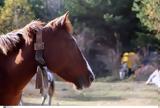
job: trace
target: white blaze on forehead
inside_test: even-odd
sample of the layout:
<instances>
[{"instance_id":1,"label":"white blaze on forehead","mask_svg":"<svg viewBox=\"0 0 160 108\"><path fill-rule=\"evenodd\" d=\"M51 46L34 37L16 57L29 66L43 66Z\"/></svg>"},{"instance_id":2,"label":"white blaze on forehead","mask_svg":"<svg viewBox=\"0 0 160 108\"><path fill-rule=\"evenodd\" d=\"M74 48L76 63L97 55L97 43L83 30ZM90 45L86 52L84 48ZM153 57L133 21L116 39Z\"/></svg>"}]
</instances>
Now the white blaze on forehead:
<instances>
[{"instance_id":1,"label":"white blaze on forehead","mask_svg":"<svg viewBox=\"0 0 160 108\"><path fill-rule=\"evenodd\" d=\"M86 63L88 69L94 77L95 77L91 68L88 62L81 51L80 49L80 51L82 56ZM77 41L76 38L72 36L72 37L76 43L77 45Z\"/></svg>"}]
</instances>

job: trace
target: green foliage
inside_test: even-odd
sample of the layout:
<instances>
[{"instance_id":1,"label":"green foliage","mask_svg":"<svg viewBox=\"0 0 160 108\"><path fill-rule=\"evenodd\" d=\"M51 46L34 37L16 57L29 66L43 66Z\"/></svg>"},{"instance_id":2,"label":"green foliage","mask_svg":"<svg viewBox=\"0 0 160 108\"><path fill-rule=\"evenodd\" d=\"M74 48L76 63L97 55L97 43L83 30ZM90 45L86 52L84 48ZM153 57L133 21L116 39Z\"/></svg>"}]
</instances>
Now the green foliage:
<instances>
[{"instance_id":1,"label":"green foliage","mask_svg":"<svg viewBox=\"0 0 160 108\"><path fill-rule=\"evenodd\" d=\"M33 11L32 13L31 7L28 3L27 0L5 0L4 5L0 10L0 31L1 33L5 33L10 31L14 29L18 29L18 28L22 27L28 23L32 20L33 20L34 16Z\"/></svg>"},{"instance_id":2,"label":"green foliage","mask_svg":"<svg viewBox=\"0 0 160 108\"><path fill-rule=\"evenodd\" d=\"M130 5L132 2L132 0L128 1L129 0L121 0L120 2L116 0L97 0L99 1L91 0L65 0L65 7L66 9L71 11L72 15L77 18L77 20L81 21L84 20L90 21L90 23L97 23L94 21L96 21L102 25L102 24L107 25L111 25L115 23L119 23L119 21L126 21L124 16L127 14L131 5ZM92 25L93 26L97 24Z\"/></svg>"},{"instance_id":3,"label":"green foliage","mask_svg":"<svg viewBox=\"0 0 160 108\"><path fill-rule=\"evenodd\" d=\"M35 16L35 17L41 20L43 20L47 19L47 14L46 16L47 10L45 6L45 1L46 1L48 0L43 1L45 0L28 0L28 1L31 5L33 12L34 10Z\"/></svg>"},{"instance_id":4,"label":"green foliage","mask_svg":"<svg viewBox=\"0 0 160 108\"><path fill-rule=\"evenodd\" d=\"M77 27L79 27L82 25L84 25L88 27L93 29L96 33L97 31L99 35L95 35L98 36L102 36L103 38L107 38L111 36L114 37L114 32L116 32L120 38L120 40L125 48L126 45L127 47L130 42L128 39L130 39L134 38L133 33L134 35L134 30L137 26L137 20L135 15L132 11L131 9L133 1L134 0L64 0L65 10L65 11L68 10L71 12L72 17L74 21L74 25ZM111 34L110 36L105 34L107 34L107 33Z\"/></svg>"},{"instance_id":5,"label":"green foliage","mask_svg":"<svg viewBox=\"0 0 160 108\"><path fill-rule=\"evenodd\" d=\"M133 6L132 10L136 12L137 14L137 18L139 18L141 22L144 26L148 27L148 30L156 32L158 35L160 32L160 0L135 0Z\"/></svg>"},{"instance_id":6,"label":"green foliage","mask_svg":"<svg viewBox=\"0 0 160 108\"><path fill-rule=\"evenodd\" d=\"M152 45L152 47L158 49L158 48L160 45L160 41L156 38L153 36L154 35L150 33L136 32L137 38L135 40L131 40L136 42L133 43L140 47L143 48L141 47L146 47L148 45Z\"/></svg>"},{"instance_id":7,"label":"green foliage","mask_svg":"<svg viewBox=\"0 0 160 108\"><path fill-rule=\"evenodd\" d=\"M34 13L35 13L36 18L41 20L42 21L48 22L50 20L58 16L59 13L62 8L63 10L63 0L28 0L28 1L31 5Z\"/></svg>"}]
</instances>

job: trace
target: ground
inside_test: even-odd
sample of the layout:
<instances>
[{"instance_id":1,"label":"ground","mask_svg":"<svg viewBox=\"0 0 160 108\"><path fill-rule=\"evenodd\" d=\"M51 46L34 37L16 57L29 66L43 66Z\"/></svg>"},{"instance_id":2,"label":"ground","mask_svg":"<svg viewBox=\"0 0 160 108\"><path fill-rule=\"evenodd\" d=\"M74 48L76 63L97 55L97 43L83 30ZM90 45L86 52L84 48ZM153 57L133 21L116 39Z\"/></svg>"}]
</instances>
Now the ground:
<instances>
[{"instance_id":1,"label":"ground","mask_svg":"<svg viewBox=\"0 0 160 108\"><path fill-rule=\"evenodd\" d=\"M94 106L98 105L102 106L103 105L110 105L114 106L127 105L131 106L138 105L160 105L160 89L159 89L152 85L151 86L145 85L145 82L134 82L132 81L128 82L124 81L116 82L94 82L91 87L82 91L77 91L72 84L66 83L67 82L56 81L55 85L56 85L55 95L53 97L52 101L52 105L59 105L63 106L74 105L88 105L86 106L90 105ZM24 104L25 105L40 105L40 104L42 101L42 99L40 95L38 90L34 89L34 85L32 84L28 84L28 85L24 90L23 98Z\"/></svg>"}]
</instances>

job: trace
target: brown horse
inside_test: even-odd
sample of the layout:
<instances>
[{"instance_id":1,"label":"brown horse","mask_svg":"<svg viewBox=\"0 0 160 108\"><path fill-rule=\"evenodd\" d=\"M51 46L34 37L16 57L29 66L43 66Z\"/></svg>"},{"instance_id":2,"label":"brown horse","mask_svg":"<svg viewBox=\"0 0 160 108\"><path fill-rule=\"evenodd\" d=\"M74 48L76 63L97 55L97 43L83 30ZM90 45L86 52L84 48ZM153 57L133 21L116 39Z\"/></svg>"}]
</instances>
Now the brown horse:
<instances>
[{"instance_id":1,"label":"brown horse","mask_svg":"<svg viewBox=\"0 0 160 108\"><path fill-rule=\"evenodd\" d=\"M23 28L17 31L12 32L5 35L0 36L0 105L16 105L19 103L21 95L23 89L26 85L31 79L34 75L36 73L37 63L35 59L35 53L34 46L37 30L37 29L42 31L42 35L44 44L43 56L47 66L50 70L54 72L65 80L74 83L77 89L81 89L85 87L89 87L94 79L94 75L86 60L79 49L74 38L71 36L72 28L71 24L68 18L68 12L62 16L51 21L45 26L43 26L43 23L39 21L34 21L27 25Z\"/></svg>"}]
</instances>

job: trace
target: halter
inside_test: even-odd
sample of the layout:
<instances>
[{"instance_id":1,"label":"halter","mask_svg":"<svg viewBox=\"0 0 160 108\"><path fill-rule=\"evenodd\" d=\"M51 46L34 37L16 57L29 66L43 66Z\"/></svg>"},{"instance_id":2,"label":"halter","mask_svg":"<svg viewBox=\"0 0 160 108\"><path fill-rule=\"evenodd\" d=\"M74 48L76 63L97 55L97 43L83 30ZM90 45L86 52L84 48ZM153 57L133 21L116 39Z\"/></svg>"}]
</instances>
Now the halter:
<instances>
[{"instance_id":1,"label":"halter","mask_svg":"<svg viewBox=\"0 0 160 108\"><path fill-rule=\"evenodd\" d=\"M42 82L36 82L36 88L41 90L41 89L44 90L41 88L47 88L48 86L47 72L46 71L44 67L45 65L46 67L46 62L45 62L43 53L44 51L44 43L42 37L42 29L38 29L36 35L36 40L34 44L34 50L36 51L35 54L35 59L38 64L37 69L37 78L41 76L42 78ZM44 91L40 91L42 92Z\"/></svg>"},{"instance_id":2,"label":"halter","mask_svg":"<svg viewBox=\"0 0 160 108\"><path fill-rule=\"evenodd\" d=\"M43 57L44 45L44 43L42 37L42 29L38 29L36 35L36 41L34 45L34 50L36 51L35 56L35 60L37 61L38 65L43 66L47 65L46 64L46 63Z\"/></svg>"}]
</instances>

